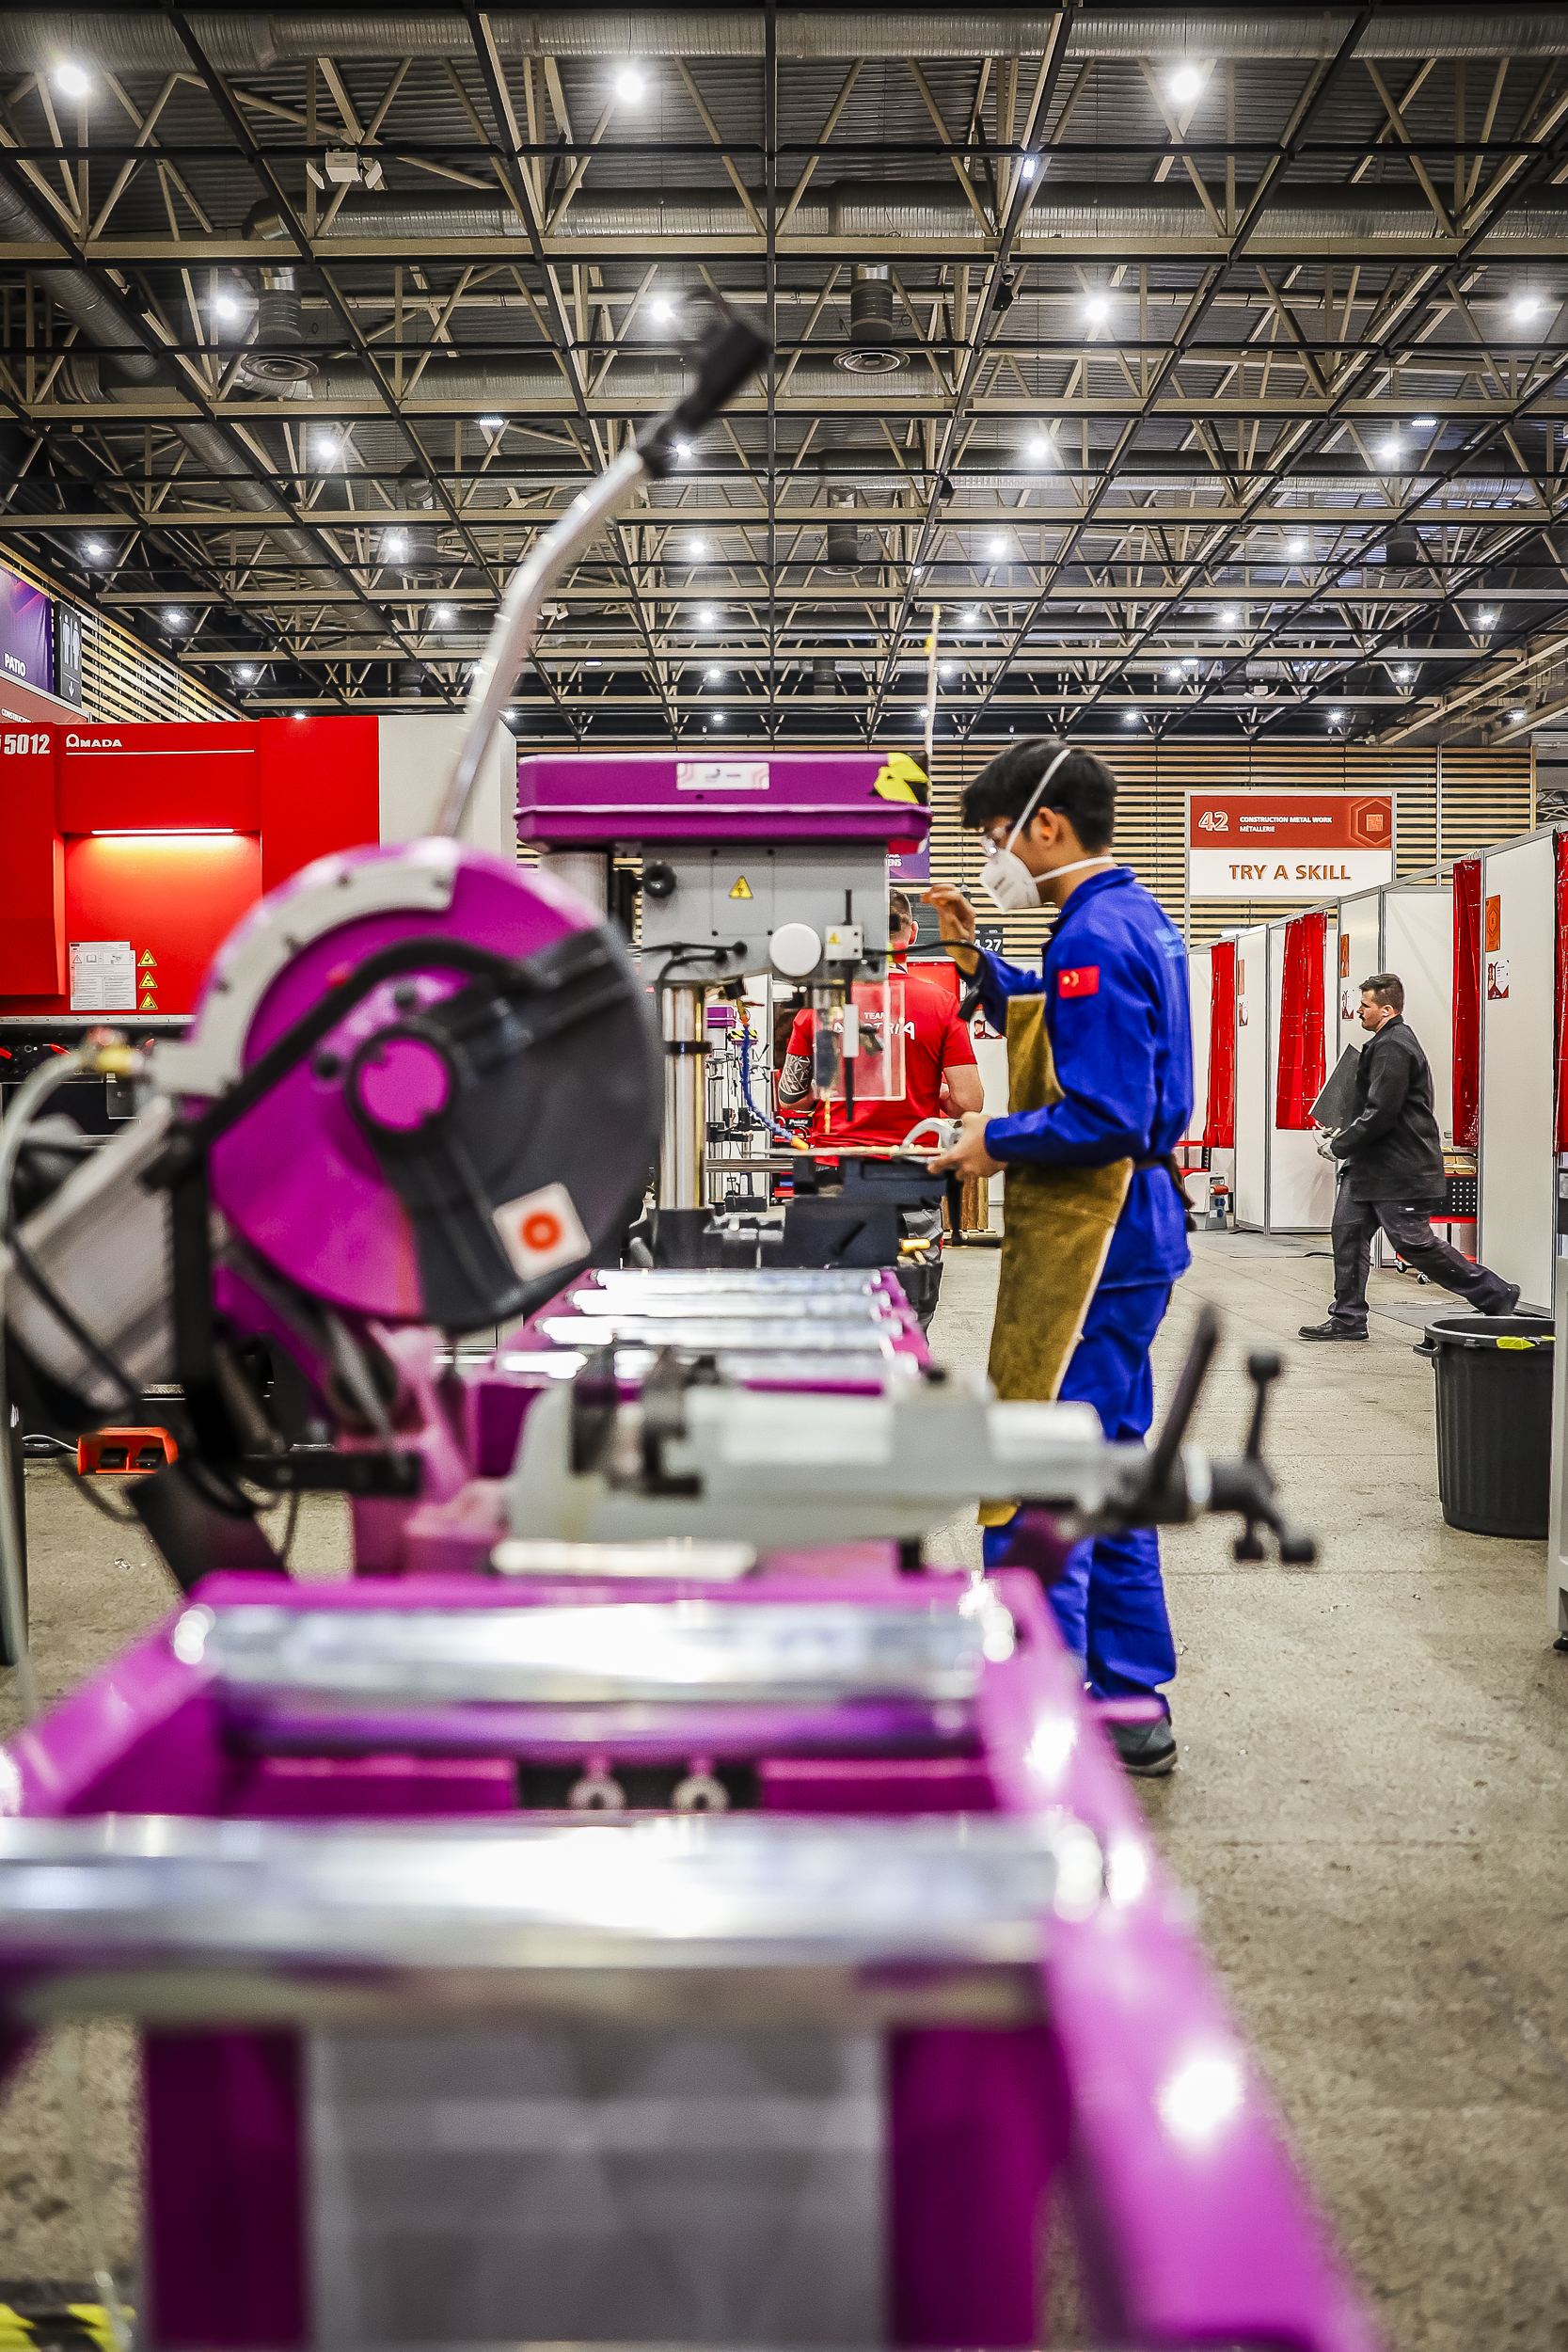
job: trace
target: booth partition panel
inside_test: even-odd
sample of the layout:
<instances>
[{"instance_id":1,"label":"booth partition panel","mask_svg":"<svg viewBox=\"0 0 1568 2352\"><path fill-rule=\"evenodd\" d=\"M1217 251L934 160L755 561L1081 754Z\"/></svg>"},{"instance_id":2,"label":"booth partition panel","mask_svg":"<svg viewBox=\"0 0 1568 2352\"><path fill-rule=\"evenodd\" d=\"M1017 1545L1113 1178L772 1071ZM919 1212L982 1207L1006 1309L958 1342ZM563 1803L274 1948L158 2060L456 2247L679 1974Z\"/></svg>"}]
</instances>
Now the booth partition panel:
<instances>
[{"instance_id":1,"label":"booth partition panel","mask_svg":"<svg viewBox=\"0 0 1568 2352\"><path fill-rule=\"evenodd\" d=\"M1212 977L1211 949L1190 949L1188 959L1194 1074L1194 1109L1188 1123L1188 1137L1193 1140L1201 1140L1204 1132L1209 1089Z\"/></svg>"},{"instance_id":2,"label":"booth partition panel","mask_svg":"<svg viewBox=\"0 0 1568 2352\"><path fill-rule=\"evenodd\" d=\"M1348 1045L1359 1051L1366 1038L1359 1025L1360 982L1374 972L1385 969L1382 922L1384 891L1380 888L1341 898L1338 908L1338 936L1340 944L1335 987L1338 1037L1336 1058Z\"/></svg>"},{"instance_id":3,"label":"booth partition panel","mask_svg":"<svg viewBox=\"0 0 1568 2352\"><path fill-rule=\"evenodd\" d=\"M1452 1142L1452 922L1451 887L1444 886L1394 886L1384 893L1384 945L1381 967L1401 977L1405 990L1404 1018L1424 1050L1432 1071L1436 1117L1445 1143Z\"/></svg>"},{"instance_id":4,"label":"booth partition panel","mask_svg":"<svg viewBox=\"0 0 1568 2352\"><path fill-rule=\"evenodd\" d=\"M1270 1048L1269 927L1259 925L1238 934L1235 1153L1235 1216L1238 1226L1265 1231L1269 1221L1268 1181L1268 1144L1273 1114L1273 1057Z\"/></svg>"},{"instance_id":5,"label":"booth partition panel","mask_svg":"<svg viewBox=\"0 0 1568 2352\"><path fill-rule=\"evenodd\" d=\"M1553 1306L1554 1240L1555 871L1552 833L1532 834L1483 856L1481 866L1482 931L1479 1254L1482 1262L1521 1289L1521 1306L1550 1311Z\"/></svg>"},{"instance_id":6,"label":"booth partition panel","mask_svg":"<svg viewBox=\"0 0 1568 2352\"><path fill-rule=\"evenodd\" d=\"M1319 1155L1311 1128L1281 1128L1277 1122L1278 1079L1286 969L1286 922L1269 925L1268 1044L1266 1061L1266 1136L1268 1158L1266 1227L1271 1232L1326 1232L1333 1215L1336 1178L1333 1167ZM1337 925L1331 915L1325 923L1321 960L1313 959L1322 993L1323 1033L1325 1044L1335 1034L1332 1013L1338 956Z\"/></svg>"}]
</instances>

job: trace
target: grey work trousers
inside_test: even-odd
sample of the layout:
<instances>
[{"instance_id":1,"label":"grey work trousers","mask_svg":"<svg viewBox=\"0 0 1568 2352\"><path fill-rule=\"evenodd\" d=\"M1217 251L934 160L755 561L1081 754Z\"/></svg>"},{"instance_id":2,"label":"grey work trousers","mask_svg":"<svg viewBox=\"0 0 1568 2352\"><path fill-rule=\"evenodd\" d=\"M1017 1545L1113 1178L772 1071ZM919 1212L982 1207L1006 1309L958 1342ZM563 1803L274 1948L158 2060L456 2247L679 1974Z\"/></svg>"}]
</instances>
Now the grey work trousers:
<instances>
[{"instance_id":1,"label":"grey work trousers","mask_svg":"<svg viewBox=\"0 0 1568 2352\"><path fill-rule=\"evenodd\" d=\"M1490 1314L1507 1311L1512 1288L1491 1270L1471 1262L1433 1233L1429 1206L1390 1200L1361 1202L1351 1199L1347 1184L1340 1182L1331 1229L1336 1294L1330 1320L1343 1327L1364 1333L1368 1325L1367 1285L1372 1240L1380 1225L1402 1258L1434 1283L1466 1299L1479 1312Z\"/></svg>"}]
</instances>

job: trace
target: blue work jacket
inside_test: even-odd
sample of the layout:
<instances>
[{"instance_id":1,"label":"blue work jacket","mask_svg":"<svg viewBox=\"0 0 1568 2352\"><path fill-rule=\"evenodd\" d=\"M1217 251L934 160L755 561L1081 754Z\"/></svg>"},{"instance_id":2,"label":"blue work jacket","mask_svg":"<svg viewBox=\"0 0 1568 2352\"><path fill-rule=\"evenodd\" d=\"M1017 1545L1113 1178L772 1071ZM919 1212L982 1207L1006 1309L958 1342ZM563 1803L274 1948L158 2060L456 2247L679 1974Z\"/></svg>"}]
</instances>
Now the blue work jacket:
<instances>
[{"instance_id":1,"label":"blue work jacket","mask_svg":"<svg viewBox=\"0 0 1568 2352\"><path fill-rule=\"evenodd\" d=\"M1005 1034L1009 996L1041 993L1063 1101L1049 1108L993 1118L986 1128L987 1148L995 1159L1091 1168L1167 1153L1187 1133L1194 1104L1188 962L1180 936L1158 903L1126 866L1089 876L1071 893L1045 946L1040 973L1020 968L983 949L975 975L987 1018ZM1166 1168L1135 1170L1101 1279L1101 1290L1175 1279L1190 1263L1184 1210Z\"/></svg>"}]
</instances>

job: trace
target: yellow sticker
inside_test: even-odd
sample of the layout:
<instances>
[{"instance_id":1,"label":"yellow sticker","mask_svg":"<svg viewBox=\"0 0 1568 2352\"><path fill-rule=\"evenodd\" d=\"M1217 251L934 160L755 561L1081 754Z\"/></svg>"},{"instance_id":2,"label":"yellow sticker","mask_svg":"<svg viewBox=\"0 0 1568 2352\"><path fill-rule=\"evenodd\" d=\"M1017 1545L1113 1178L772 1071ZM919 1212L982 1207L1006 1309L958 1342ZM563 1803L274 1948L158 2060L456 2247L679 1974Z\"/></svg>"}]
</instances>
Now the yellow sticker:
<instances>
[{"instance_id":1,"label":"yellow sticker","mask_svg":"<svg viewBox=\"0 0 1568 2352\"><path fill-rule=\"evenodd\" d=\"M750 900L754 896L743 875L737 879L728 895L731 899L739 899Z\"/></svg>"},{"instance_id":2,"label":"yellow sticker","mask_svg":"<svg viewBox=\"0 0 1568 2352\"><path fill-rule=\"evenodd\" d=\"M1499 1349L1520 1350L1533 1348L1537 1343L1528 1338L1512 1336L1500 1336L1496 1343Z\"/></svg>"},{"instance_id":3,"label":"yellow sticker","mask_svg":"<svg viewBox=\"0 0 1568 2352\"><path fill-rule=\"evenodd\" d=\"M156 968L156 960L150 950L144 950L139 959L138 968Z\"/></svg>"},{"instance_id":4,"label":"yellow sticker","mask_svg":"<svg viewBox=\"0 0 1568 2352\"><path fill-rule=\"evenodd\" d=\"M880 769L872 787L875 796L926 806L929 796L928 779L924 770L907 754L894 752Z\"/></svg>"}]
</instances>

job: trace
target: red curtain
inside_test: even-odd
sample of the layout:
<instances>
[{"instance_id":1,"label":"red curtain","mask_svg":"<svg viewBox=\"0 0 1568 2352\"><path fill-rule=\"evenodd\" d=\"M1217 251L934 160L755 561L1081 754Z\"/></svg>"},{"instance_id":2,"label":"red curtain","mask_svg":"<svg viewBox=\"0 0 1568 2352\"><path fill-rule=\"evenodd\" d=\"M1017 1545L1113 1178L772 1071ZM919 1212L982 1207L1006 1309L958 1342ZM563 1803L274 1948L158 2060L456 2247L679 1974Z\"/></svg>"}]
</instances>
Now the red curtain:
<instances>
[{"instance_id":1,"label":"red curtain","mask_svg":"<svg viewBox=\"0 0 1568 2352\"><path fill-rule=\"evenodd\" d=\"M1479 1136L1479 1069L1481 946L1481 875L1479 856L1456 860L1452 875L1453 954L1452 1047L1453 1136L1456 1147L1474 1149ZM1561 870L1559 866L1559 967L1560 972ZM1559 986L1560 1022L1562 992Z\"/></svg>"},{"instance_id":2,"label":"red curtain","mask_svg":"<svg viewBox=\"0 0 1568 2352\"><path fill-rule=\"evenodd\" d=\"M1288 921L1284 936L1284 961L1277 1064L1275 1126L1279 1130L1305 1130L1310 1126L1309 1110L1325 1079L1325 1001L1324 964L1326 913L1320 910Z\"/></svg>"},{"instance_id":3,"label":"red curtain","mask_svg":"<svg viewBox=\"0 0 1568 2352\"><path fill-rule=\"evenodd\" d=\"M1555 1082L1556 1088L1555 1150L1560 1153L1568 1152L1568 835L1559 830L1553 835L1556 894Z\"/></svg>"},{"instance_id":4,"label":"red curtain","mask_svg":"<svg viewBox=\"0 0 1568 2352\"><path fill-rule=\"evenodd\" d=\"M1234 1148L1236 948L1234 941L1221 941L1212 946L1210 1041L1207 1104L1202 1141L1207 1147Z\"/></svg>"}]
</instances>

